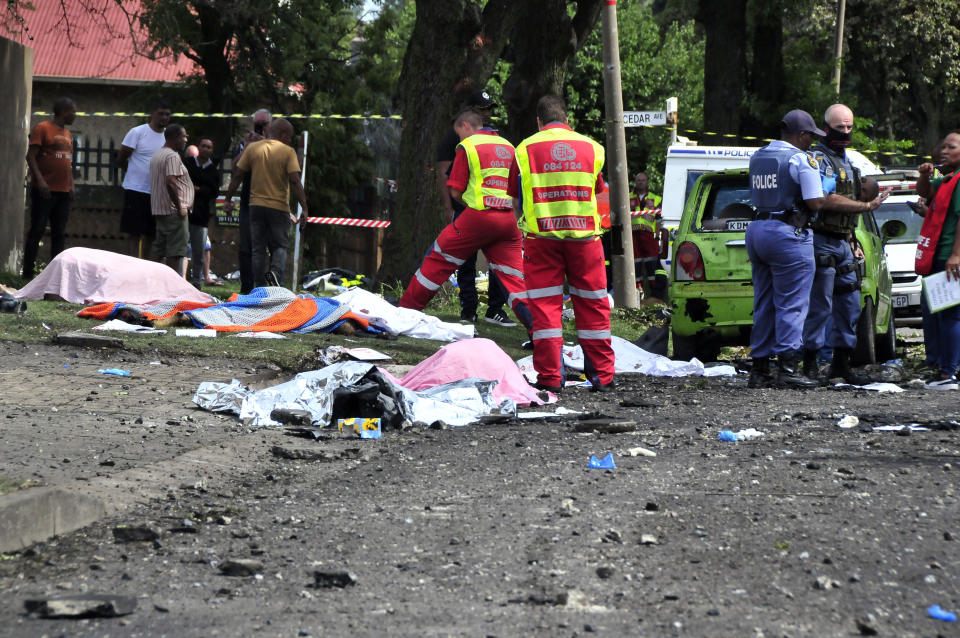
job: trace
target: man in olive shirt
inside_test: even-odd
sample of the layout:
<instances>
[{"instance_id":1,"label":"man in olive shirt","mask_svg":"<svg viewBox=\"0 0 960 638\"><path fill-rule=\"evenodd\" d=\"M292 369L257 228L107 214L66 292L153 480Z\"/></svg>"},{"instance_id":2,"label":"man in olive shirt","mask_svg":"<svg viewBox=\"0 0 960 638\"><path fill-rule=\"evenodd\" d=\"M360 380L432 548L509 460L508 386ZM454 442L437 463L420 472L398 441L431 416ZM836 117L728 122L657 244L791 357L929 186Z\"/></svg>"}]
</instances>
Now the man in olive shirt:
<instances>
[{"instance_id":1,"label":"man in olive shirt","mask_svg":"<svg viewBox=\"0 0 960 638\"><path fill-rule=\"evenodd\" d=\"M300 165L294 150L290 145L293 135L293 126L285 119L275 119L270 123L267 133L267 138L249 145L233 168L233 176L227 190L224 211L232 211L232 197L246 174L251 173L250 205L249 209L253 250L252 258L254 285L258 287L267 285L266 251L270 252L270 273L278 286L283 284L290 228L298 220L291 213L289 203L291 188L302 208L304 220L307 215L307 205L305 193L300 182Z\"/></svg>"}]
</instances>

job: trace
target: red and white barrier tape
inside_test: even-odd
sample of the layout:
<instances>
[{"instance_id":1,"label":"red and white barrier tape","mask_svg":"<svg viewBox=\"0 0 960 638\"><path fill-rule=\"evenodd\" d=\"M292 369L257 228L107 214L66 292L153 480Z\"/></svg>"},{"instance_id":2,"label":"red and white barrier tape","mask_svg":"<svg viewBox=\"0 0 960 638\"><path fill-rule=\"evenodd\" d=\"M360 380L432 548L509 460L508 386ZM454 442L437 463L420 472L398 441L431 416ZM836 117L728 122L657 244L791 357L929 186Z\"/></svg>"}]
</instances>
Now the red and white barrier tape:
<instances>
[{"instance_id":1,"label":"red and white barrier tape","mask_svg":"<svg viewBox=\"0 0 960 638\"><path fill-rule=\"evenodd\" d=\"M631 211L631 217L638 217L642 215L661 214L662 212L662 208L655 208L651 209L649 208L635 211Z\"/></svg>"},{"instance_id":2,"label":"red and white barrier tape","mask_svg":"<svg viewBox=\"0 0 960 638\"><path fill-rule=\"evenodd\" d=\"M391 221L353 218L321 217L307 217L307 222L310 223L350 226L357 227L386 228L391 225Z\"/></svg>"},{"instance_id":3,"label":"red and white barrier tape","mask_svg":"<svg viewBox=\"0 0 960 638\"><path fill-rule=\"evenodd\" d=\"M391 193L396 193L398 190L398 186L397 181L385 178L375 177L372 180L376 183L383 183L387 185Z\"/></svg>"}]
</instances>

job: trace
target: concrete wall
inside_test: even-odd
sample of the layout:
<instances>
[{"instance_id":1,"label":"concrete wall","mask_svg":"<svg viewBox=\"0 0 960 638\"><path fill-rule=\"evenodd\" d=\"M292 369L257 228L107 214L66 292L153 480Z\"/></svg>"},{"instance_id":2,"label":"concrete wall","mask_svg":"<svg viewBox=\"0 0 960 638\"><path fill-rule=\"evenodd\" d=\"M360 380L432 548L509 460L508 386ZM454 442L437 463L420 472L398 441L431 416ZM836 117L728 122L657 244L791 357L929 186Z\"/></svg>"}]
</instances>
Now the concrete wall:
<instances>
[{"instance_id":1,"label":"concrete wall","mask_svg":"<svg viewBox=\"0 0 960 638\"><path fill-rule=\"evenodd\" d=\"M0 36L0 77L5 78L4 99L0 100L0 120L6 124L0 128L0 166L6 167L4 171L0 171L0 270L17 271L21 261L24 236L24 216L26 163L25 158L28 144L33 66L33 50Z\"/></svg>"}]
</instances>

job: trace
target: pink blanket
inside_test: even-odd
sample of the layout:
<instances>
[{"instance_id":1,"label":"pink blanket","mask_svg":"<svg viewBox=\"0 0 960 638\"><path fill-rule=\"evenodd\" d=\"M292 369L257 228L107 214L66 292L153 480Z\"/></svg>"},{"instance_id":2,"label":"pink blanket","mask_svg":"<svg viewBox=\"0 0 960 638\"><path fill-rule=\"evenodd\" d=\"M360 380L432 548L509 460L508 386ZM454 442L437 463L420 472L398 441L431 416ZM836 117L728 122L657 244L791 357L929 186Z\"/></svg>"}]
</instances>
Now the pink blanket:
<instances>
[{"instance_id":1,"label":"pink blanket","mask_svg":"<svg viewBox=\"0 0 960 638\"><path fill-rule=\"evenodd\" d=\"M93 303L118 302L133 304L153 304L171 300L209 302L211 297L197 289L166 265L100 250L77 247L63 251L34 279L15 294L17 298L29 300L41 300L50 295L61 298L69 302L89 304Z\"/></svg>"},{"instance_id":2,"label":"pink blanket","mask_svg":"<svg viewBox=\"0 0 960 638\"><path fill-rule=\"evenodd\" d=\"M520 404L534 403L538 405L543 403L537 395L537 391L528 384L514 361L492 340L481 338L475 338L455 342L442 347L439 351L410 370L399 382L401 386L414 390L419 390L450 382L473 377L486 380L495 380L499 382L494 389L494 395L498 401L509 398Z\"/></svg>"}]
</instances>

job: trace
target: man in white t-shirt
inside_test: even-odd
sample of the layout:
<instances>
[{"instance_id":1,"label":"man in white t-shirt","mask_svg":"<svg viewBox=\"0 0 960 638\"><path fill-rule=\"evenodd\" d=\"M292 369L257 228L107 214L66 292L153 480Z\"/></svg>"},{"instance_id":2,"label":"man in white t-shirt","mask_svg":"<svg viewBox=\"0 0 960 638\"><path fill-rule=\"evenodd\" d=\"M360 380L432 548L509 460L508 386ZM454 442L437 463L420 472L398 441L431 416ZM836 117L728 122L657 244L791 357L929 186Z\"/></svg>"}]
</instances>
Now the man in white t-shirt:
<instances>
[{"instance_id":1,"label":"man in white t-shirt","mask_svg":"<svg viewBox=\"0 0 960 638\"><path fill-rule=\"evenodd\" d=\"M125 170L123 185L124 193L124 203L120 227L121 232L127 233L133 240L132 255L141 258L147 257L143 253L143 238L154 238L156 231L150 203L151 184L149 167L151 158L165 143L164 130L171 116L171 107L165 101L158 101L151 111L149 122L130 129L123 139L117 159L119 166Z\"/></svg>"}]
</instances>

